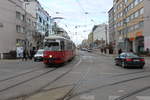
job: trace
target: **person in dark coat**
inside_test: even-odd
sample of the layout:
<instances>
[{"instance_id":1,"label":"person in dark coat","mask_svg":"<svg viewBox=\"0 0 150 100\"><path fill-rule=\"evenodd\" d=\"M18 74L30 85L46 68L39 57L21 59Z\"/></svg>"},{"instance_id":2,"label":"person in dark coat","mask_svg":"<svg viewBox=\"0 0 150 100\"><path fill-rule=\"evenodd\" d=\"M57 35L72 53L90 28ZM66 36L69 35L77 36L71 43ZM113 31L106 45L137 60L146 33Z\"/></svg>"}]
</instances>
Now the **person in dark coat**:
<instances>
[{"instance_id":1,"label":"person in dark coat","mask_svg":"<svg viewBox=\"0 0 150 100\"><path fill-rule=\"evenodd\" d=\"M26 62L28 54L26 49L25 48L23 52L23 56L22 60L25 60Z\"/></svg>"},{"instance_id":2,"label":"person in dark coat","mask_svg":"<svg viewBox=\"0 0 150 100\"><path fill-rule=\"evenodd\" d=\"M133 50L131 48L130 51L131 52L133 53Z\"/></svg>"},{"instance_id":3,"label":"person in dark coat","mask_svg":"<svg viewBox=\"0 0 150 100\"><path fill-rule=\"evenodd\" d=\"M120 48L118 52L119 56L122 52L122 49Z\"/></svg>"}]
</instances>

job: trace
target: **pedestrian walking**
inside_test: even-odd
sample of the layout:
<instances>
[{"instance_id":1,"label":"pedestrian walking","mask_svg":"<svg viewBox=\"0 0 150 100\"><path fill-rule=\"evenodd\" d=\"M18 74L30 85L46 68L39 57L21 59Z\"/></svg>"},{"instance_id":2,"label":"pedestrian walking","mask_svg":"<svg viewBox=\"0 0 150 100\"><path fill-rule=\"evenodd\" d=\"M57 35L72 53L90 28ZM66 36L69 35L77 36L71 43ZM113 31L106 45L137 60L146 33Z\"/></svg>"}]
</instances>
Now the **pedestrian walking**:
<instances>
[{"instance_id":1,"label":"pedestrian walking","mask_svg":"<svg viewBox=\"0 0 150 100\"><path fill-rule=\"evenodd\" d=\"M131 48L130 51L131 52L133 53L133 50Z\"/></svg>"},{"instance_id":2,"label":"pedestrian walking","mask_svg":"<svg viewBox=\"0 0 150 100\"><path fill-rule=\"evenodd\" d=\"M119 56L122 52L122 49L120 48L118 52Z\"/></svg>"},{"instance_id":3,"label":"pedestrian walking","mask_svg":"<svg viewBox=\"0 0 150 100\"><path fill-rule=\"evenodd\" d=\"M25 48L23 52L23 56L22 60L28 61L27 60L28 53L26 49Z\"/></svg>"}]
</instances>

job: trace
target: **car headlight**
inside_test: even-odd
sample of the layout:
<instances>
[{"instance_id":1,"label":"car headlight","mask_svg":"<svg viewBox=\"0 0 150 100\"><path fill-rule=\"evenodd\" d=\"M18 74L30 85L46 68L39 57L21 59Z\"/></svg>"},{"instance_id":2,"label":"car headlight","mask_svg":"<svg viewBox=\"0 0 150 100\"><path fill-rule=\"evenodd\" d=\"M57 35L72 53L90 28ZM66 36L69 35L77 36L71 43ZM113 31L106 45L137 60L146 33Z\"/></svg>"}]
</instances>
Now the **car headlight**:
<instances>
[{"instance_id":1,"label":"car headlight","mask_svg":"<svg viewBox=\"0 0 150 100\"><path fill-rule=\"evenodd\" d=\"M49 55L49 58L52 58L52 55Z\"/></svg>"}]
</instances>

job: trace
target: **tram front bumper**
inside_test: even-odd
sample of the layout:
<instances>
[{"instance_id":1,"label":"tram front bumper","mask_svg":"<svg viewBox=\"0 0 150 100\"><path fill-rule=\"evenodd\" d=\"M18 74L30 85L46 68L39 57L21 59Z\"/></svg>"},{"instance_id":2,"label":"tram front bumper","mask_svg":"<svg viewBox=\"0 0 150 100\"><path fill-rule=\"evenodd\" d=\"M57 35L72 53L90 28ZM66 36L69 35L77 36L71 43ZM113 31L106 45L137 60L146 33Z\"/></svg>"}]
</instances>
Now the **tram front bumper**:
<instances>
[{"instance_id":1,"label":"tram front bumper","mask_svg":"<svg viewBox=\"0 0 150 100\"><path fill-rule=\"evenodd\" d=\"M63 59L59 58L44 58L44 63L49 64L57 64L64 63Z\"/></svg>"}]
</instances>

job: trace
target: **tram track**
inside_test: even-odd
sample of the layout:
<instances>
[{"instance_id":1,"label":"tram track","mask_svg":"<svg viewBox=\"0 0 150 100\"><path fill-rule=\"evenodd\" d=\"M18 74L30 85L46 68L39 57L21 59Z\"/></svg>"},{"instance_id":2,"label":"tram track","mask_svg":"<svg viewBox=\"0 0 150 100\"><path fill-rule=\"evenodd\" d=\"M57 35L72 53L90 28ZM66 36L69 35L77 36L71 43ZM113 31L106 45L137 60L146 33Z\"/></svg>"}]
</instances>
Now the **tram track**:
<instances>
[{"instance_id":1,"label":"tram track","mask_svg":"<svg viewBox=\"0 0 150 100\"><path fill-rule=\"evenodd\" d=\"M69 90L69 92L62 98L58 100L70 100L70 99L83 94L86 93L99 89L106 87L107 87L123 83L130 81L131 81L144 78L150 77L150 75L144 75L146 76L142 75L144 76L134 78L128 79L121 81L116 82L104 85L91 89L89 89L89 90L78 93L72 94L73 92L76 88L81 82L83 79L83 78L78 81L78 82L74 84L70 84L69 86L73 85L72 86L74 87ZM63 77L64 76L66 75L73 70L74 67L70 69L64 73L59 76L55 79L51 81L42 87L32 94L27 96L28 97L29 97L37 93L42 92L43 92L42 89L52 84ZM143 71L138 71L131 73L127 73L118 75L114 75L113 77L124 76L132 74L136 74L146 72L142 70ZM24 96L17 96L17 97L9 99L7 100L10 100L22 97ZM67 86L69 85L64 85L64 87ZM117 99L120 100L124 100L122 99ZM62 88L60 87L62 86L58 87L58 88ZM1 89L0 91L1 93Z\"/></svg>"},{"instance_id":2,"label":"tram track","mask_svg":"<svg viewBox=\"0 0 150 100\"><path fill-rule=\"evenodd\" d=\"M76 87L80 85L79 83L78 85L78 83L73 86L73 89L72 87L68 93L66 93L66 95L62 98L58 100L70 100L75 97L79 96L83 94L92 92L93 91L108 87L113 86L124 83L132 81L141 79L145 78L149 78L150 77L150 73L149 75L145 75L138 77L127 79L120 81L113 82L108 84L103 85L93 88L80 92L76 93L73 94L73 92L76 88ZM147 90L147 88L150 89L150 86L146 87L145 87L141 89L135 91L131 93L125 95L117 99L114 100L122 100L137 93L141 92L145 90Z\"/></svg>"},{"instance_id":3,"label":"tram track","mask_svg":"<svg viewBox=\"0 0 150 100\"><path fill-rule=\"evenodd\" d=\"M9 98L11 99L5 99L8 100L17 100L15 99L19 100L18 99L20 100L20 98L28 98L31 96L36 95L38 93L44 92L44 90L43 89L49 86L58 80L62 78L66 75L68 74L81 63L82 60L81 59L77 62L79 63L77 63L71 68L64 72L60 75L54 79L49 81L48 83L43 86L42 86L37 90L33 92L35 93L28 94L24 96L25 95L21 95L14 97ZM61 68L56 68L58 69L62 68L60 67ZM22 83L24 83L23 81ZM1 89L0 91L1 93ZM55 70L55 69L54 68L54 70ZM17 84L17 86L18 86L18 85ZM25 100L27 99L24 99ZM22 100L22 99L21 99L21 100Z\"/></svg>"},{"instance_id":4,"label":"tram track","mask_svg":"<svg viewBox=\"0 0 150 100\"><path fill-rule=\"evenodd\" d=\"M45 72L42 72L42 73L31 77L25 80L21 80L20 82L16 82L16 83L8 86L0 89L0 93L15 87L25 83L29 81L33 80L40 77L49 73L56 70L56 68L49 70ZM2 82L6 82L2 84L8 83L6 81L10 81L11 80L5 80L5 81L1 81L0 85ZM11 81L15 81L14 79L19 77L23 77L21 76L16 76L18 77L14 77ZM24 74L22 75L28 75L28 73ZM37 72L39 70L38 68ZM34 71L35 73L35 70ZM33 71L32 70L32 72L33 72ZM30 73L31 73L31 72L30 71Z\"/></svg>"},{"instance_id":5,"label":"tram track","mask_svg":"<svg viewBox=\"0 0 150 100\"><path fill-rule=\"evenodd\" d=\"M118 77L127 76L128 75L130 75L134 74L132 75L136 74L148 72L150 72L150 71L142 70L143 71L138 71L134 72L126 73L114 75L108 78Z\"/></svg>"},{"instance_id":6,"label":"tram track","mask_svg":"<svg viewBox=\"0 0 150 100\"><path fill-rule=\"evenodd\" d=\"M150 86L146 86L146 87L141 88L134 91L126 94L115 99L113 100L123 100L130 97L139 93L150 89Z\"/></svg>"},{"instance_id":7,"label":"tram track","mask_svg":"<svg viewBox=\"0 0 150 100\"><path fill-rule=\"evenodd\" d=\"M29 71L18 74L17 74L13 76L8 77L0 80L0 83L11 79L19 77L23 75L31 73L42 69L44 68L35 68L37 69L33 69Z\"/></svg>"}]
</instances>

